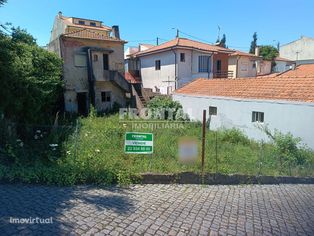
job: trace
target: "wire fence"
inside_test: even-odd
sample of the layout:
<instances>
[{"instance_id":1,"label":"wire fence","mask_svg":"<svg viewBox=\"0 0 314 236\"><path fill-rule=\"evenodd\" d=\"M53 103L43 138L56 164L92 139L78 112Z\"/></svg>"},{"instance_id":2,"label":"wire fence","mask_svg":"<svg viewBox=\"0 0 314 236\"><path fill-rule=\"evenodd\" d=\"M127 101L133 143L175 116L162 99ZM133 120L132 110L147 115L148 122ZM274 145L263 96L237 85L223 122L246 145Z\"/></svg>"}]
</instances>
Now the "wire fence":
<instances>
[{"instance_id":1,"label":"wire fence","mask_svg":"<svg viewBox=\"0 0 314 236\"><path fill-rule=\"evenodd\" d=\"M40 161L46 165L60 161L74 165L78 165L89 170L104 171L111 169L121 169L136 173L152 172L157 173L176 173L190 171L200 173L202 168L201 157L202 125L198 122L153 122L149 121L143 122L122 122L115 118L86 118L77 120L68 125L29 125L10 122L2 120L0 126L0 165L11 165L16 164L28 166ZM292 163L279 157L278 151L274 145L269 143L252 141L240 132L236 130L226 130L210 131L207 127L205 138L205 148L204 171L208 173L261 175L313 176L313 152L309 152L310 158L301 163ZM139 132L154 133L154 149L153 154L127 154L124 149L125 137L125 132ZM196 139L198 144L198 159L193 163L185 164L178 161L179 149L179 140L183 137L192 137Z\"/></svg>"}]
</instances>

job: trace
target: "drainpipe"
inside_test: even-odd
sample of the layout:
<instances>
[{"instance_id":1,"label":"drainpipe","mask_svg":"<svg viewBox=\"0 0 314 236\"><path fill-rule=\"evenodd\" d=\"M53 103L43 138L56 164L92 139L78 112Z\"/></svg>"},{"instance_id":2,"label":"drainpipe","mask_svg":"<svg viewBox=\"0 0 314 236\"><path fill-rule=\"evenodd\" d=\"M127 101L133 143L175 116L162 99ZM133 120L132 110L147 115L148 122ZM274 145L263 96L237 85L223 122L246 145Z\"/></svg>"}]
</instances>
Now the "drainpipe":
<instances>
[{"instance_id":1,"label":"drainpipe","mask_svg":"<svg viewBox=\"0 0 314 236\"><path fill-rule=\"evenodd\" d=\"M93 107L95 107L95 92L94 85L95 83L93 74L92 59L91 49L89 48L87 48L87 65L88 75L89 93L89 100Z\"/></svg>"},{"instance_id":2,"label":"drainpipe","mask_svg":"<svg viewBox=\"0 0 314 236\"><path fill-rule=\"evenodd\" d=\"M175 65L175 90L176 90L178 86L177 85L177 81L178 83L177 78L177 57L176 53L172 47L171 51L174 53Z\"/></svg>"},{"instance_id":3,"label":"drainpipe","mask_svg":"<svg viewBox=\"0 0 314 236\"><path fill-rule=\"evenodd\" d=\"M238 62L240 58L240 56L237 56L236 63L236 77L234 78L238 78L238 68L239 70L238 66Z\"/></svg>"}]
</instances>

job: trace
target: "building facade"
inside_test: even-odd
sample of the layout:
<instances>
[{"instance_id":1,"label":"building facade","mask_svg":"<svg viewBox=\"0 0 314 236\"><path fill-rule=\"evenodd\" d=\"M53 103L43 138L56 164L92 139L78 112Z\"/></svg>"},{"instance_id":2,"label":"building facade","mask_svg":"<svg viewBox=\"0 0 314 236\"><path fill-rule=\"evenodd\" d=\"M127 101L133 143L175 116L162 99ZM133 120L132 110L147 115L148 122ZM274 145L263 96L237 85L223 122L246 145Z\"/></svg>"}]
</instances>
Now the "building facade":
<instances>
[{"instance_id":1,"label":"building facade","mask_svg":"<svg viewBox=\"0 0 314 236\"><path fill-rule=\"evenodd\" d=\"M296 65L303 64L314 64L314 38L302 36L301 38L292 42L285 44L281 46L279 51L280 57L282 57L288 59L292 61L296 61Z\"/></svg>"},{"instance_id":2,"label":"building facade","mask_svg":"<svg viewBox=\"0 0 314 236\"><path fill-rule=\"evenodd\" d=\"M198 79L180 89L176 90L172 95L174 100L180 102L185 112L194 120L202 121L202 111L205 110L210 114L210 129L214 130L222 128L236 128L242 130L247 136L256 140L270 141L263 129L267 128L271 131L278 130L283 133L290 133L296 137L300 137L303 143L314 149L314 78L288 77L264 77L262 78L253 78L230 80L223 79L219 80Z\"/></svg>"},{"instance_id":3,"label":"building facade","mask_svg":"<svg viewBox=\"0 0 314 236\"><path fill-rule=\"evenodd\" d=\"M232 78L238 78L253 77L257 76L257 61L262 60L262 58L253 54L243 52L239 51L236 51L230 55L228 59L228 70L233 72L232 73Z\"/></svg>"},{"instance_id":4,"label":"building facade","mask_svg":"<svg viewBox=\"0 0 314 236\"><path fill-rule=\"evenodd\" d=\"M232 51L228 49L199 42L184 38L177 38L160 45L152 47L148 49L140 51L134 54L130 55L128 63L134 65L133 69L138 69L144 88L150 88L155 92L159 92L162 94L171 94L172 91L183 86L196 78L203 77L207 78L220 77L228 77L228 56Z\"/></svg>"},{"instance_id":5,"label":"building facade","mask_svg":"<svg viewBox=\"0 0 314 236\"><path fill-rule=\"evenodd\" d=\"M111 110L115 105L120 106L126 106L131 96L129 83L124 78L124 47L125 41L120 39L118 26L109 27L105 26L99 21L92 20L73 17L66 17L60 12L55 19L48 48L48 50L56 52L63 60L63 77L65 84L64 98L65 104L65 111L70 112L79 113L85 116L88 112L91 104L100 112L105 112Z\"/></svg>"}]
</instances>

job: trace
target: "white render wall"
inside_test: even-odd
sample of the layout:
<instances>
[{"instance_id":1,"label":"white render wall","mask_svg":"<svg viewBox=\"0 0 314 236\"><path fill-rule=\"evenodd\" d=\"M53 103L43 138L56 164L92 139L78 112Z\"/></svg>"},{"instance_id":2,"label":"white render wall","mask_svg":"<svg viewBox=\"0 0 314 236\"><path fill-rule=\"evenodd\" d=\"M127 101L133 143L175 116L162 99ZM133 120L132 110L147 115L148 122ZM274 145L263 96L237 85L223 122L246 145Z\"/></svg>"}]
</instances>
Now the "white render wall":
<instances>
[{"instance_id":1,"label":"white render wall","mask_svg":"<svg viewBox=\"0 0 314 236\"><path fill-rule=\"evenodd\" d=\"M284 45L280 46L280 50L279 51L280 57L286 58L294 61L297 60L313 60L314 62L314 38L305 37L301 37L300 39Z\"/></svg>"},{"instance_id":2,"label":"white render wall","mask_svg":"<svg viewBox=\"0 0 314 236\"><path fill-rule=\"evenodd\" d=\"M207 118L209 106L217 106L217 116L211 116L211 129L215 130L219 128L237 128L243 131L249 137L256 140L262 140L269 141L268 137L257 127L260 126L267 125L272 132L276 129L284 133L290 132L296 137L300 137L304 143L314 150L314 103L280 102L282 101L253 100L249 100L230 98L216 97L194 96L178 94L173 94L173 99L181 103L185 112L194 120L201 120L203 108L207 111ZM264 112L264 124L252 123L252 111Z\"/></svg>"},{"instance_id":3,"label":"white render wall","mask_svg":"<svg viewBox=\"0 0 314 236\"><path fill-rule=\"evenodd\" d=\"M228 58L228 70L233 72L233 78L240 78L251 77L255 77L257 74L256 65L255 67L252 65L256 64L255 60L253 60L249 57L245 56L233 56Z\"/></svg>"},{"instance_id":4,"label":"white render wall","mask_svg":"<svg viewBox=\"0 0 314 236\"><path fill-rule=\"evenodd\" d=\"M175 69L177 72L177 85L179 89L181 87L192 80L196 78L212 78L212 73L198 73L198 56L205 55L209 56L213 55L209 53L205 53L193 50L181 49L177 49L172 51L166 51L149 55L141 56L140 58L141 72L141 76L143 83L143 88L150 88L156 91L155 86L159 88L166 88L167 86L171 86L171 91L175 89L175 82L176 76ZM155 70L155 61L160 59L161 63L161 70ZM180 62L180 53L185 53L185 62ZM209 66L212 72L212 57L211 57ZM176 53L177 63L175 67L175 55Z\"/></svg>"}]
</instances>

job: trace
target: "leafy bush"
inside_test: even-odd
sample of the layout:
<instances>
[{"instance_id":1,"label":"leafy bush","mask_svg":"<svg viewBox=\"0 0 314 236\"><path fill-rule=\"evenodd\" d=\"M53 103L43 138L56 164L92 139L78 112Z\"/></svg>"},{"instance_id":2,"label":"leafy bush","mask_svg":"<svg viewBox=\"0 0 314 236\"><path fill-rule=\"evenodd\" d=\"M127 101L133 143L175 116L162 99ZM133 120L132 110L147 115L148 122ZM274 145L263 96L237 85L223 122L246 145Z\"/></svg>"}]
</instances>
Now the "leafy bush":
<instances>
[{"instance_id":1,"label":"leafy bush","mask_svg":"<svg viewBox=\"0 0 314 236\"><path fill-rule=\"evenodd\" d=\"M154 98L148 102L147 107L153 111L153 117L151 118L155 119L162 118L172 120L174 119L179 120L189 120L188 115L184 113L182 109L182 105L178 102L177 101L173 101L170 97L163 96L154 97ZM165 113L163 115L162 111L163 112Z\"/></svg>"},{"instance_id":2,"label":"leafy bush","mask_svg":"<svg viewBox=\"0 0 314 236\"><path fill-rule=\"evenodd\" d=\"M250 141L247 136L243 134L243 132L238 129L234 128L232 129L226 129L222 130L219 137L222 142L227 142L235 144L241 144L246 145L250 143Z\"/></svg>"},{"instance_id":3,"label":"leafy bush","mask_svg":"<svg viewBox=\"0 0 314 236\"><path fill-rule=\"evenodd\" d=\"M12 35L7 35L0 31L0 94L4 99L0 99L0 111L8 119L23 123L40 123L44 121L51 121L58 109L62 98L62 83L61 79L62 69L62 60L55 54L47 51L37 45L35 39L24 30L17 28L12 28Z\"/></svg>"},{"instance_id":4,"label":"leafy bush","mask_svg":"<svg viewBox=\"0 0 314 236\"><path fill-rule=\"evenodd\" d=\"M306 148L301 146L300 144L301 140L300 138L292 137L294 136L290 133L284 134L276 130L273 136L273 140L276 150L277 153L279 157L282 160L291 164L294 164L301 165L305 163L307 159L307 153Z\"/></svg>"}]
</instances>

